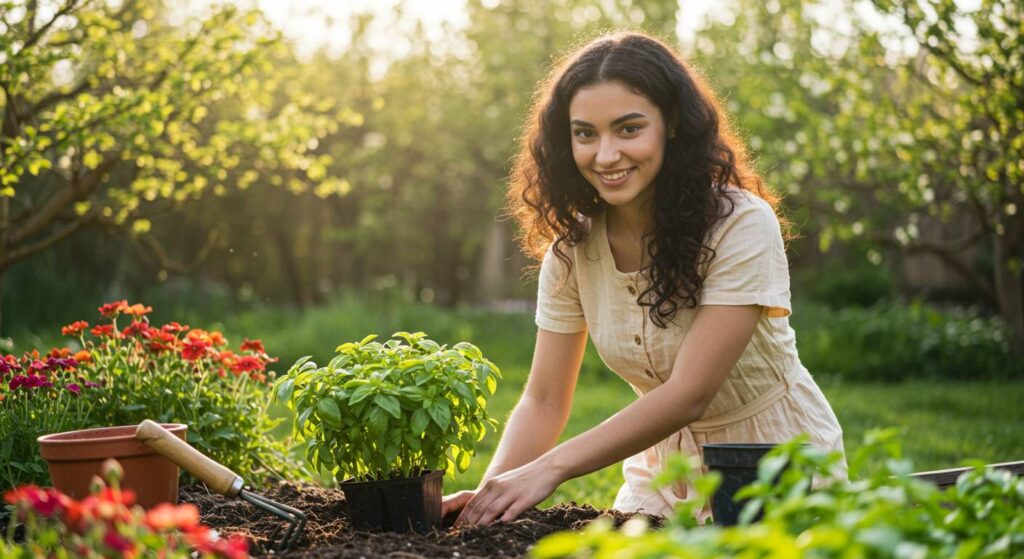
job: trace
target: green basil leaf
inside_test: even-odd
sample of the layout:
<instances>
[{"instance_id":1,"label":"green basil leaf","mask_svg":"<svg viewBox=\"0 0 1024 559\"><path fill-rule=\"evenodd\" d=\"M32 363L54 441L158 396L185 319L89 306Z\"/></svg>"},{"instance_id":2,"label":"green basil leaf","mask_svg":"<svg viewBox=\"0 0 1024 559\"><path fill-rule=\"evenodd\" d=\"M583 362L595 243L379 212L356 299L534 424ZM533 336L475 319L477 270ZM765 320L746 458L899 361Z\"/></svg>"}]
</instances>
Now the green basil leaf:
<instances>
[{"instance_id":1,"label":"green basil leaf","mask_svg":"<svg viewBox=\"0 0 1024 559\"><path fill-rule=\"evenodd\" d=\"M411 433L418 435L424 432L428 424L430 418L424 409L416 409L411 416L410 427Z\"/></svg>"},{"instance_id":2,"label":"green basil leaf","mask_svg":"<svg viewBox=\"0 0 1024 559\"><path fill-rule=\"evenodd\" d=\"M378 394L374 399L374 403L386 411L396 419L401 419L401 408L397 399L393 396L385 394Z\"/></svg>"},{"instance_id":3,"label":"green basil leaf","mask_svg":"<svg viewBox=\"0 0 1024 559\"><path fill-rule=\"evenodd\" d=\"M430 416L439 427L446 430L451 421L451 414L448 402L445 400L441 399L434 402L427 410Z\"/></svg>"},{"instance_id":4,"label":"green basil leaf","mask_svg":"<svg viewBox=\"0 0 1024 559\"><path fill-rule=\"evenodd\" d=\"M327 398L319 401L317 406L318 414L325 421L333 426L337 427L341 427L341 415L339 407L336 401L332 399Z\"/></svg>"}]
</instances>

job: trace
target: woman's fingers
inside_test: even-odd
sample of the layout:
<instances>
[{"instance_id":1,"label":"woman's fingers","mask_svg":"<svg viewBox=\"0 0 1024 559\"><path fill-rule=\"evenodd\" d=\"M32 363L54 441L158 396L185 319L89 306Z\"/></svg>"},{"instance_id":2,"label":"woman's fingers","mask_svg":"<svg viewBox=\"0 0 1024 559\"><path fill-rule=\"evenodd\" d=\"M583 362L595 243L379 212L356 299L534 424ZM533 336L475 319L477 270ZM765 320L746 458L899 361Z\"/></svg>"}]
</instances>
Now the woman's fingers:
<instances>
[{"instance_id":1,"label":"woman's fingers","mask_svg":"<svg viewBox=\"0 0 1024 559\"><path fill-rule=\"evenodd\" d=\"M517 500L517 496L514 494L491 491L484 494L478 494L465 509L463 514L458 521L459 525L487 525L503 515L511 504Z\"/></svg>"},{"instance_id":2,"label":"woman's fingers","mask_svg":"<svg viewBox=\"0 0 1024 559\"><path fill-rule=\"evenodd\" d=\"M476 491L468 490L464 490L445 497L442 500L442 512L441 516L444 517L453 512L463 510L467 503L469 503L476 493Z\"/></svg>"}]
</instances>

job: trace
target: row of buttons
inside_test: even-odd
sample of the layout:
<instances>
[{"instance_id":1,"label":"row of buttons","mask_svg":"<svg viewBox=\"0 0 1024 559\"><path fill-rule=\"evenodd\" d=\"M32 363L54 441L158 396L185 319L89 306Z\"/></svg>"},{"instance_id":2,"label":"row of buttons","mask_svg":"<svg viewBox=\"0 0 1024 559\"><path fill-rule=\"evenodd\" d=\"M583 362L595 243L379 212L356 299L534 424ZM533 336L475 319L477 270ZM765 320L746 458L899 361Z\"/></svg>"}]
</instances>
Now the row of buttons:
<instances>
[{"instance_id":1,"label":"row of buttons","mask_svg":"<svg viewBox=\"0 0 1024 559\"><path fill-rule=\"evenodd\" d=\"M631 285L627 287L627 291L632 295L636 295L637 291L634 286ZM638 335L634 335L634 342L637 346L642 344L642 338ZM643 372L649 378L654 378L654 373L649 369L645 368Z\"/></svg>"}]
</instances>

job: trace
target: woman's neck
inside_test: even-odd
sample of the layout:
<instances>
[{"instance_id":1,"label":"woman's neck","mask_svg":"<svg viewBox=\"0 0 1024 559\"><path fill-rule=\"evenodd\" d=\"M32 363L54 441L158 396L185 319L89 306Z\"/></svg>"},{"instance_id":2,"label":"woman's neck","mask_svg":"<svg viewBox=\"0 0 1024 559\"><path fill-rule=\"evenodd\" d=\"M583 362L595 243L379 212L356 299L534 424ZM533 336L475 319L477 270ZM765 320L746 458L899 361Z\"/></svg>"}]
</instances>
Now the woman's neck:
<instances>
[{"instance_id":1,"label":"woman's neck","mask_svg":"<svg viewBox=\"0 0 1024 559\"><path fill-rule=\"evenodd\" d=\"M609 244L617 269L623 272L633 272L645 268L649 263L644 239L652 219L648 212L637 211L632 208L619 206L608 208L606 215L606 232Z\"/></svg>"}]
</instances>

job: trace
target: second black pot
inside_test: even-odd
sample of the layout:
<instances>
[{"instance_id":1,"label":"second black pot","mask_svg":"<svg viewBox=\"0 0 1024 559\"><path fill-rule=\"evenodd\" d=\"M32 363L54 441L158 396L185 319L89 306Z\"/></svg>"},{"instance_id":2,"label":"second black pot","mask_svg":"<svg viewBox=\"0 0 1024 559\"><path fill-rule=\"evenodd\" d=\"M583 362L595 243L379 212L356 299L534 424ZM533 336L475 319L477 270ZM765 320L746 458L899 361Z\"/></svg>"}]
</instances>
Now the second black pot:
<instances>
[{"instance_id":1,"label":"second black pot","mask_svg":"<svg viewBox=\"0 0 1024 559\"><path fill-rule=\"evenodd\" d=\"M380 530L398 532L428 532L441 526L441 500L444 471L437 470L415 478L403 478L363 482L347 481L340 484L340 488L344 493L353 527L358 530Z\"/></svg>"},{"instance_id":2,"label":"second black pot","mask_svg":"<svg viewBox=\"0 0 1024 559\"><path fill-rule=\"evenodd\" d=\"M710 470L720 472L722 479L721 484L712 497L711 504L713 518L715 525L731 526L737 524L739 515L747 501L745 500L737 501L733 498L739 489L757 480L758 476L758 463L769 451L776 447L776 444L753 443L721 443L701 445L704 453L704 463ZM761 516L760 512L753 520L758 520Z\"/></svg>"}]
</instances>

